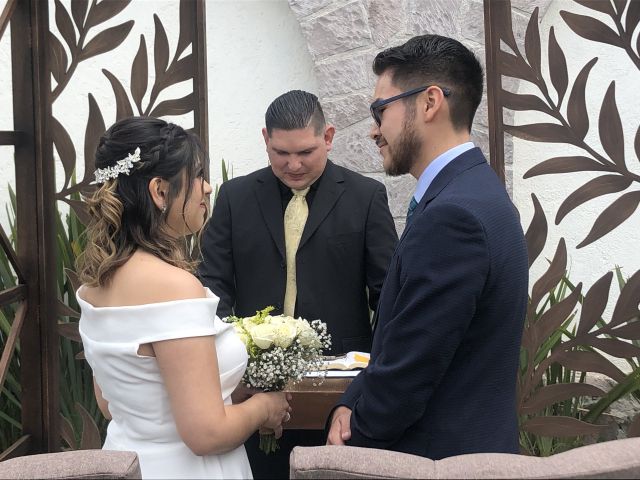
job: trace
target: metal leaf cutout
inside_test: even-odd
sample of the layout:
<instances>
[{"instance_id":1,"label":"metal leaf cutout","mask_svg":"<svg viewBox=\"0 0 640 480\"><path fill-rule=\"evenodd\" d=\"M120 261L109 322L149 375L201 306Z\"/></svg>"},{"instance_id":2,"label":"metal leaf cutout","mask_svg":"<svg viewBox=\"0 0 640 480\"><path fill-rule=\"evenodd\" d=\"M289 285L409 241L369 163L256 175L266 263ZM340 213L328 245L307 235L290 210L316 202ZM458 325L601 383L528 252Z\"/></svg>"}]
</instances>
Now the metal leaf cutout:
<instances>
[{"instance_id":1,"label":"metal leaf cutout","mask_svg":"<svg viewBox=\"0 0 640 480\"><path fill-rule=\"evenodd\" d=\"M104 120L98 104L92 94L88 94L89 106L89 113L84 142L85 147L84 152L85 169L83 183L88 183L94 181L95 161L95 155L100 137L106 130Z\"/></svg>"},{"instance_id":2,"label":"metal leaf cutout","mask_svg":"<svg viewBox=\"0 0 640 480\"><path fill-rule=\"evenodd\" d=\"M539 111L553 116L554 112L542 99L535 95L527 94L516 94L503 89L501 93L504 108L520 111L532 110Z\"/></svg>"},{"instance_id":3,"label":"metal leaf cutout","mask_svg":"<svg viewBox=\"0 0 640 480\"><path fill-rule=\"evenodd\" d=\"M520 409L520 414L531 414L539 411L549 406L574 397L586 396L599 397L605 395L605 392L599 388L589 384L583 383L562 383L547 385L537 390L531 398L524 403Z\"/></svg>"},{"instance_id":4,"label":"metal leaf cutout","mask_svg":"<svg viewBox=\"0 0 640 480\"><path fill-rule=\"evenodd\" d=\"M72 270L68 268L65 268L64 271L66 277L70 282L75 293L80 287L81 283L77 274L77 273Z\"/></svg>"},{"instance_id":5,"label":"metal leaf cutout","mask_svg":"<svg viewBox=\"0 0 640 480\"><path fill-rule=\"evenodd\" d=\"M567 108L567 120L580 140L584 140L589 128L589 119L586 107L586 101L585 96L586 84L590 71L597 61L597 57L589 61L581 70L576 78L571 91Z\"/></svg>"},{"instance_id":6,"label":"metal leaf cutout","mask_svg":"<svg viewBox=\"0 0 640 480\"><path fill-rule=\"evenodd\" d=\"M519 57L500 50L497 55L501 70L502 75L522 79L536 84L537 80L530 66Z\"/></svg>"},{"instance_id":7,"label":"metal leaf cutout","mask_svg":"<svg viewBox=\"0 0 640 480\"><path fill-rule=\"evenodd\" d=\"M133 111L128 97L124 88L120 82L112 73L105 69L101 70L106 77L107 77L111 84L116 100L116 120L128 117L133 116Z\"/></svg>"},{"instance_id":8,"label":"metal leaf cutout","mask_svg":"<svg viewBox=\"0 0 640 480\"><path fill-rule=\"evenodd\" d=\"M525 52L530 65L538 77L541 77L541 54L540 39L538 23L538 13L539 9L537 6L533 11L528 23L525 35Z\"/></svg>"},{"instance_id":9,"label":"metal leaf cutout","mask_svg":"<svg viewBox=\"0 0 640 480\"><path fill-rule=\"evenodd\" d=\"M625 342L621 340L612 338L595 338L590 341L590 346L602 351L612 356L619 358L632 358L640 356L640 348L630 343Z\"/></svg>"},{"instance_id":10,"label":"metal leaf cutout","mask_svg":"<svg viewBox=\"0 0 640 480\"><path fill-rule=\"evenodd\" d=\"M640 191L637 191L624 194L603 211L601 212L587 236L576 248L581 248L590 244L599 239L617 227L630 217L635 211L640 203Z\"/></svg>"},{"instance_id":11,"label":"metal leaf cutout","mask_svg":"<svg viewBox=\"0 0 640 480\"><path fill-rule=\"evenodd\" d=\"M604 23L594 18L576 14L565 11L560 11L560 15L570 28L578 35L586 39L619 47L623 47L623 43L617 33Z\"/></svg>"},{"instance_id":12,"label":"metal leaf cutout","mask_svg":"<svg viewBox=\"0 0 640 480\"><path fill-rule=\"evenodd\" d=\"M585 296L582 306L580 320L577 332L577 337L588 333L601 317L608 302L610 287L613 276L613 272L609 271L593 284Z\"/></svg>"},{"instance_id":13,"label":"metal leaf cutout","mask_svg":"<svg viewBox=\"0 0 640 480\"><path fill-rule=\"evenodd\" d=\"M621 292L615 307L610 324L612 326L616 326L632 319L633 317L638 315L638 305L640 302L640 270L637 270L625 284Z\"/></svg>"},{"instance_id":14,"label":"metal leaf cutout","mask_svg":"<svg viewBox=\"0 0 640 480\"><path fill-rule=\"evenodd\" d=\"M616 13L619 19L620 18L621 18L625 8L627 1L628 0L613 0L613 2L615 6Z\"/></svg>"},{"instance_id":15,"label":"metal leaf cutout","mask_svg":"<svg viewBox=\"0 0 640 480\"><path fill-rule=\"evenodd\" d=\"M194 59L193 54L190 54L185 57L172 64L162 79L157 79L157 82L161 90L167 87L178 83L184 81L193 79L193 71Z\"/></svg>"},{"instance_id":16,"label":"metal leaf cutout","mask_svg":"<svg viewBox=\"0 0 640 480\"><path fill-rule=\"evenodd\" d=\"M132 65L131 72L131 90L132 96L140 114L143 112L142 104L142 100L146 92L148 84L148 62L146 44L144 35L140 35L140 44Z\"/></svg>"},{"instance_id":17,"label":"metal leaf cutout","mask_svg":"<svg viewBox=\"0 0 640 480\"><path fill-rule=\"evenodd\" d=\"M69 448L73 450L77 450L78 446L76 441L74 432L73 427L70 422L61 412L59 416L60 422L60 433L62 438L67 444Z\"/></svg>"},{"instance_id":18,"label":"metal leaf cutout","mask_svg":"<svg viewBox=\"0 0 640 480\"><path fill-rule=\"evenodd\" d=\"M56 314L61 317L67 317L80 318L80 312L76 312L75 310L65 303L58 299L58 306Z\"/></svg>"},{"instance_id":19,"label":"metal leaf cutout","mask_svg":"<svg viewBox=\"0 0 640 480\"><path fill-rule=\"evenodd\" d=\"M75 406L82 419L83 430L80 444L80 448L84 450L89 449L100 449L102 445L99 430L93 418L88 412L80 403L76 402Z\"/></svg>"},{"instance_id":20,"label":"metal leaf cutout","mask_svg":"<svg viewBox=\"0 0 640 480\"><path fill-rule=\"evenodd\" d=\"M556 215L555 222L557 226L567 214L582 204L599 196L622 191L629 187L632 183L632 179L619 175L611 174L609 175L603 175L592 180L580 187L568 196L561 204Z\"/></svg>"},{"instance_id":21,"label":"metal leaf cutout","mask_svg":"<svg viewBox=\"0 0 640 480\"><path fill-rule=\"evenodd\" d=\"M611 378L617 382L621 382L625 379L626 375L608 359L598 353L589 351L569 351L559 354L558 359L558 363L571 370L579 372L592 372L604 374Z\"/></svg>"},{"instance_id":22,"label":"metal leaf cutout","mask_svg":"<svg viewBox=\"0 0 640 480\"><path fill-rule=\"evenodd\" d=\"M523 175L523 179L541 175L551 174L570 173L584 171L610 171L607 167L591 158L582 156L573 156L571 157L557 157L546 160L536 165L530 169Z\"/></svg>"},{"instance_id":23,"label":"metal leaf cutout","mask_svg":"<svg viewBox=\"0 0 640 480\"><path fill-rule=\"evenodd\" d=\"M543 436L564 438L569 437L598 434L608 427L605 425L595 425L581 421L573 417L559 416L542 416L538 417L534 417L526 421L521 427L526 431L536 435Z\"/></svg>"},{"instance_id":24,"label":"metal leaf cutout","mask_svg":"<svg viewBox=\"0 0 640 480\"><path fill-rule=\"evenodd\" d=\"M543 341L546 339L566 321L574 311L581 293L582 284L578 284L576 288L568 296L545 311L534 326L534 337Z\"/></svg>"},{"instance_id":25,"label":"metal leaf cutout","mask_svg":"<svg viewBox=\"0 0 640 480\"><path fill-rule=\"evenodd\" d=\"M536 123L538 124L516 125L504 125L505 132L522 139L535 142L554 143L572 143L572 140L568 133L567 129L563 125L551 123Z\"/></svg>"},{"instance_id":26,"label":"metal leaf cutout","mask_svg":"<svg viewBox=\"0 0 640 480\"><path fill-rule=\"evenodd\" d=\"M68 67L68 58L64 47L55 35L48 31L47 38L48 36L48 41L49 65L53 76L56 82L60 83Z\"/></svg>"},{"instance_id":27,"label":"metal leaf cutout","mask_svg":"<svg viewBox=\"0 0 640 480\"><path fill-rule=\"evenodd\" d=\"M79 322L62 322L57 325L58 334L68 339L81 344L82 340L79 331Z\"/></svg>"},{"instance_id":28,"label":"metal leaf cutout","mask_svg":"<svg viewBox=\"0 0 640 480\"><path fill-rule=\"evenodd\" d=\"M622 125L615 98L615 81L612 81L608 88L603 100L599 118L599 131L601 143L608 156L620 167L624 167L625 163L624 154L624 138Z\"/></svg>"},{"instance_id":29,"label":"metal leaf cutout","mask_svg":"<svg viewBox=\"0 0 640 480\"><path fill-rule=\"evenodd\" d=\"M67 198L63 198L62 200L69 205L77 216L81 223L88 225L91 219L91 218L88 212L88 207L86 202ZM93 169L89 175L93 176Z\"/></svg>"},{"instance_id":30,"label":"metal leaf cutout","mask_svg":"<svg viewBox=\"0 0 640 480\"><path fill-rule=\"evenodd\" d=\"M611 334L617 336L615 337L631 340L640 340L640 321L634 321L622 326L615 328L611 330Z\"/></svg>"},{"instance_id":31,"label":"metal leaf cutout","mask_svg":"<svg viewBox=\"0 0 640 480\"><path fill-rule=\"evenodd\" d=\"M93 2L86 21L86 28L88 29L101 23L113 17L122 11L132 0L104 0L97 4Z\"/></svg>"},{"instance_id":32,"label":"metal leaf cutout","mask_svg":"<svg viewBox=\"0 0 640 480\"><path fill-rule=\"evenodd\" d=\"M154 58L156 78L161 77L165 72L167 68L169 59L169 48L168 39L164 28L158 16L154 14L155 35L154 44Z\"/></svg>"},{"instance_id":33,"label":"metal leaf cutout","mask_svg":"<svg viewBox=\"0 0 640 480\"><path fill-rule=\"evenodd\" d=\"M82 31L83 28L88 6L88 0L71 0L71 10L73 19L78 29L78 30Z\"/></svg>"},{"instance_id":34,"label":"metal leaf cutout","mask_svg":"<svg viewBox=\"0 0 640 480\"><path fill-rule=\"evenodd\" d=\"M529 267L533 264L543 250L546 240L548 229L547 221L542 207L538 199L533 192L531 195L534 206L534 214L531 222L526 232L525 237L527 246Z\"/></svg>"},{"instance_id":35,"label":"metal leaf cutout","mask_svg":"<svg viewBox=\"0 0 640 480\"><path fill-rule=\"evenodd\" d=\"M55 0L55 19L58 30L69 47L72 52L76 46L76 34L74 26L70 16L66 9L60 1L61 0Z\"/></svg>"},{"instance_id":36,"label":"metal leaf cutout","mask_svg":"<svg viewBox=\"0 0 640 480\"><path fill-rule=\"evenodd\" d=\"M107 29L99 33L85 46L80 54L81 61L117 48L126 38L134 25L134 21L131 20L121 24Z\"/></svg>"},{"instance_id":37,"label":"metal leaf cutout","mask_svg":"<svg viewBox=\"0 0 640 480\"><path fill-rule=\"evenodd\" d=\"M625 29L629 34L634 31L640 21L640 2L634 0L630 2L627 10L625 24Z\"/></svg>"},{"instance_id":38,"label":"metal leaf cutout","mask_svg":"<svg viewBox=\"0 0 640 480\"><path fill-rule=\"evenodd\" d=\"M614 15L615 13L609 1L610 0L601 1L603 0L573 0L577 3L591 9L604 13L608 15Z\"/></svg>"},{"instance_id":39,"label":"metal leaf cutout","mask_svg":"<svg viewBox=\"0 0 640 480\"><path fill-rule=\"evenodd\" d=\"M193 25L194 19L193 10L190 6L191 0L180 0L180 7L179 11L180 23L180 31L176 51L176 58L179 58L184 51L192 42L189 34L193 31Z\"/></svg>"},{"instance_id":40,"label":"metal leaf cutout","mask_svg":"<svg viewBox=\"0 0 640 480\"><path fill-rule=\"evenodd\" d=\"M179 99L176 99L163 101L154 108L150 115L154 117L161 117L169 115L176 115L174 116L185 114L193 110L194 97L193 92Z\"/></svg>"},{"instance_id":41,"label":"metal leaf cutout","mask_svg":"<svg viewBox=\"0 0 640 480\"><path fill-rule=\"evenodd\" d=\"M568 75L566 58L556 39L553 26L552 28L551 26L549 36L548 52L549 60L549 68L551 81L558 95L558 100L557 105L561 107L568 85Z\"/></svg>"},{"instance_id":42,"label":"metal leaf cutout","mask_svg":"<svg viewBox=\"0 0 640 480\"><path fill-rule=\"evenodd\" d=\"M65 175L64 186L68 185L75 166L76 158L76 152L72 141L66 130L55 117L52 116L51 119L53 143L57 151L63 167Z\"/></svg>"},{"instance_id":43,"label":"metal leaf cutout","mask_svg":"<svg viewBox=\"0 0 640 480\"><path fill-rule=\"evenodd\" d=\"M562 278L566 271L567 257L566 244L564 238L561 238L559 242L553 259L548 269L537 281L532 288L531 301L533 308L536 308L542 298L557 285Z\"/></svg>"}]
</instances>

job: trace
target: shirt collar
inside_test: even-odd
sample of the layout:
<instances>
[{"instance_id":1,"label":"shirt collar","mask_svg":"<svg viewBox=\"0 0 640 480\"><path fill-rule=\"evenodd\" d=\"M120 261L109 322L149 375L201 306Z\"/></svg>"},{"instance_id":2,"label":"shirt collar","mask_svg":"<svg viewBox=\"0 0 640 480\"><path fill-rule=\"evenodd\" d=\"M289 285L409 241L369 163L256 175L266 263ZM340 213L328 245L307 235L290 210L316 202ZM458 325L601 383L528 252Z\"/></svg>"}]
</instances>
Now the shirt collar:
<instances>
[{"instance_id":1,"label":"shirt collar","mask_svg":"<svg viewBox=\"0 0 640 480\"><path fill-rule=\"evenodd\" d=\"M280 179L276 177L280 191L282 196L287 199L291 198L292 194L291 188L284 184ZM321 174L310 186L310 191L316 192L327 168Z\"/></svg>"},{"instance_id":2,"label":"shirt collar","mask_svg":"<svg viewBox=\"0 0 640 480\"><path fill-rule=\"evenodd\" d=\"M463 153L475 147L472 142L466 142L448 150L437 157L428 165L420 176L413 196L418 204L435 178L441 170L453 160Z\"/></svg>"}]
</instances>

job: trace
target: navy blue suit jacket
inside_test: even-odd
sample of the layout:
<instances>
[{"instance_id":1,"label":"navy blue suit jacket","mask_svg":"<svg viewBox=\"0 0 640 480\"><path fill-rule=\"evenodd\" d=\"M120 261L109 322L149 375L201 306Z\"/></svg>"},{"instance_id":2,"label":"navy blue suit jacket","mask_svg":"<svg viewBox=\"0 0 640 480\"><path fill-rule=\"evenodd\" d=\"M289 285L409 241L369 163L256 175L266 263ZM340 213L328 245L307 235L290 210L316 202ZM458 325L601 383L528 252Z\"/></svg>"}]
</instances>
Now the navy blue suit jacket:
<instances>
[{"instance_id":1,"label":"navy blue suit jacket","mask_svg":"<svg viewBox=\"0 0 640 480\"><path fill-rule=\"evenodd\" d=\"M437 175L420 202L395 251L380 297L370 366L358 375L339 402L352 409L350 445L389 449L437 459L455 455L478 452L518 452L518 428L516 412L516 386L519 351L527 303L528 269L526 245L518 215L503 186L477 147L458 156Z\"/></svg>"}]
</instances>

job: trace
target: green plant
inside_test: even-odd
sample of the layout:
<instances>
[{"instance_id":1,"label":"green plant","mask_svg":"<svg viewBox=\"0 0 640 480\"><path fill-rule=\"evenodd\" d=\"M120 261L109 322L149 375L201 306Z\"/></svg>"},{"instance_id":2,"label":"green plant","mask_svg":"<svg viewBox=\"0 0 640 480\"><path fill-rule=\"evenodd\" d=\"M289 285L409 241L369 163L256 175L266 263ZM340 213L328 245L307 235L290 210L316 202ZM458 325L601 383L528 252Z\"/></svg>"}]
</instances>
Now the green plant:
<instances>
[{"instance_id":1,"label":"green plant","mask_svg":"<svg viewBox=\"0 0 640 480\"><path fill-rule=\"evenodd\" d=\"M90 367L82 360L80 339L77 330L77 323L69 322L71 318L78 317L78 307L74 292L79 287L75 274L75 259L84 247L84 227L72 209L68 213L64 217L57 211L56 218L57 269L56 274L58 290L58 306L60 341L60 385L61 435L66 448L99 448L106 429L106 422L99 410L93 393L92 374ZM4 450L9 446L22 434L21 417L21 399L19 349L18 345L10 366L0 400L0 449ZM0 250L0 288L5 289L16 285L17 279L4 252ZM15 310L13 304L0 309L0 338L3 344L10 327L9 319L14 318ZM15 213L16 209L16 196L9 185L10 203L7 209L10 226L10 239L15 249L16 245ZM78 193L72 195L73 200L80 201L80 197Z\"/></svg>"},{"instance_id":2,"label":"green plant","mask_svg":"<svg viewBox=\"0 0 640 480\"><path fill-rule=\"evenodd\" d=\"M222 183L226 182L230 178L233 176L233 170L225 161L222 157L221 162ZM213 196L213 200L214 204L217 198L219 191L220 186L216 184L214 189Z\"/></svg>"},{"instance_id":3,"label":"green plant","mask_svg":"<svg viewBox=\"0 0 640 480\"><path fill-rule=\"evenodd\" d=\"M10 361L4 384L0 393L0 451L4 451L22 435L21 410L20 357L19 359L20 345L18 341L13 355ZM8 258L4 251L0 248L0 291L16 286L17 280ZM16 304L10 304L0 307L0 344L4 346L11 328L11 320L15 318ZM8 204L5 206L10 223L8 235L15 239L15 223ZM10 190L11 206L15 205L15 195Z\"/></svg>"},{"instance_id":4,"label":"green plant","mask_svg":"<svg viewBox=\"0 0 640 480\"><path fill-rule=\"evenodd\" d=\"M633 395L640 399L640 367L638 363L640 331L640 319L637 305L640 300L640 270L625 282L619 267L615 269L621 291L610 319L604 319L603 314L608 302L613 272L607 272L582 296L582 284L575 285L568 279L566 271L567 257L565 242L561 239L548 269L534 284L529 302L522 343L518 395L518 404L521 427L520 438L522 450L532 455L545 456L583 444L586 438L598 438L608 427L602 424L603 416L611 405L624 396ZM543 249L547 231L546 218L534 194L535 215L526 234L531 265ZM587 372L603 374L615 381L614 387L606 392L588 382ZM609 356L625 359L630 367L630 373L624 373L610 360ZM636 418L629 428L628 435L634 435L638 428L640 416ZM581 306L580 317L575 314L579 302ZM592 398L599 398L594 404Z\"/></svg>"}]
</instances>

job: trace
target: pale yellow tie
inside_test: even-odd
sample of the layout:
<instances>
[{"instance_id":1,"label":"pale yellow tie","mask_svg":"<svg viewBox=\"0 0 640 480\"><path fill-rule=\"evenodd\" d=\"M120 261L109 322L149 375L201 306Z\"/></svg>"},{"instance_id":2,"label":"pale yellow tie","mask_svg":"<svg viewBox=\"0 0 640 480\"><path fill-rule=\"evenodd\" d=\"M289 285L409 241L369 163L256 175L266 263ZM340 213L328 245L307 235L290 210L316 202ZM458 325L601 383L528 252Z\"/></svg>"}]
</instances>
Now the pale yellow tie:
<instances>
[{"instance_id":1,"label":"pale yellow tie","mask_svg":"<svg viewBox=\"0 0 640 480\"><path fill-rule=\"evenodd\" d=\"M298 190L292 189L293 195L286 208L284 215L285 248L286 252L286 286L283 311L284 315L293 316L295 308L297 292L296 277L296 254L308 215L308 206L305 197L309 190L309 186L303 190Z\"/></svg>"}]
</instances>

